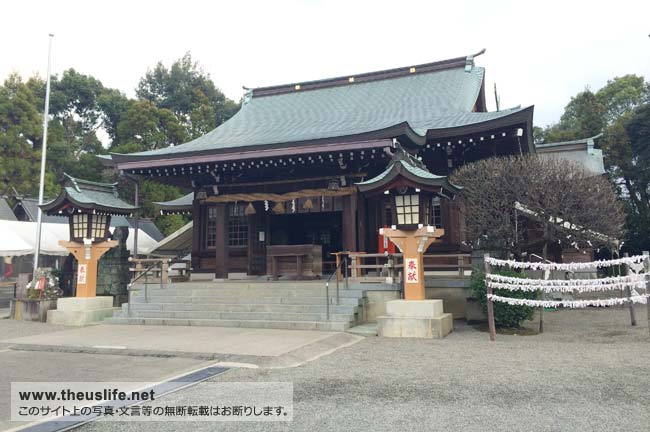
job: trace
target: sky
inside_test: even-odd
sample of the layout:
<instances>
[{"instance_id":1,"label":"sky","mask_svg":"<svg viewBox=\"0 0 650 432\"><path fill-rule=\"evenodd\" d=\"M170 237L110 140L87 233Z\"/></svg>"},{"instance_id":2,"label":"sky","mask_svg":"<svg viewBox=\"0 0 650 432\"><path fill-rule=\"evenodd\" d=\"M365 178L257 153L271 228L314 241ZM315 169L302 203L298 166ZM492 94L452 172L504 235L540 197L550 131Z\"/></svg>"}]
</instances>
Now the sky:
<instances>
[{"instance_id":1,"label":"sky","mask_svg":"<svg viewBox=\"0 0 650 432\"><path fill-rule=\"evenodd\" d=\"M96 77L107 87L117 88L132 97L139 79L160 61L168 66L188 51L228 97L238 101L243 93L242 86L253 87L298 82L412 65L467 55L486 49L486 53L476 59L476 64L486 68L486 88L489 111L495 109L493 87L496 82L502 107L535 105L535 124L541 126L557 122L570 98L588 86L595 92L613 77L629 74L643 75L650 80L650 1L588 1L484 1L381 1L217 1L213 0L153 1L68 1L19 0L0 3L0 81L13 71L26 77L35 74L46 76L48 33L53 33L52 74L60 74L68 68Z\"/></svg>"}]
</instances>

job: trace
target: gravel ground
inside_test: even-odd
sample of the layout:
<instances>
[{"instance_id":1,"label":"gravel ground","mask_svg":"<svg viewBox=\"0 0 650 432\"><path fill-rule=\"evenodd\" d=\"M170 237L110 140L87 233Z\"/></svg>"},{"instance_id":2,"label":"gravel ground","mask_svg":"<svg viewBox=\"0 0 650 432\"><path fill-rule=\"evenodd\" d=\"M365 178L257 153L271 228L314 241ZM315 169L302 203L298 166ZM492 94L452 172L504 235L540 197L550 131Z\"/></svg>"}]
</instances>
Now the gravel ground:
<instances>
[{"instance_id":1,"label":"gravel ground","mask_svg":"<svg viewBox=\"0 0 650 432\"><path fill-rule=\"evenodd\" d=\"M272 431L428 431L442 430L485 431L610 431L614 430L647 431L650 423L647 399L650 394L650 339L645 308L638 307L639 327L629 327L629 316L626 309L559 311L545 313L546 333L532 336L498 335L496 343L489 343L487 334L457 323L456 331L443 340L390 339L370 337L352 346L297 368L268 370L234 369L212 381L289 381L294 383L294 420L289 423L223 423L201 422L113 423L100 421L82 427L82 431L171 431L175 430ZM162 398L158 403L162 405L202 404L209 401L206 385L200 385Z\"/></svg>"},{"instance_id":2,"label":"gravel ground","mask_svg":"<svg viewBox=\"0 0 650 432\"><path fill-rule=\"evenodd\" d=\"M21 337L29 336L64 330L71 328L66 326L54 325L45 323L26 321L18 321L10 319L0 319L0 341Z\"/></svg>"}]
</instances>

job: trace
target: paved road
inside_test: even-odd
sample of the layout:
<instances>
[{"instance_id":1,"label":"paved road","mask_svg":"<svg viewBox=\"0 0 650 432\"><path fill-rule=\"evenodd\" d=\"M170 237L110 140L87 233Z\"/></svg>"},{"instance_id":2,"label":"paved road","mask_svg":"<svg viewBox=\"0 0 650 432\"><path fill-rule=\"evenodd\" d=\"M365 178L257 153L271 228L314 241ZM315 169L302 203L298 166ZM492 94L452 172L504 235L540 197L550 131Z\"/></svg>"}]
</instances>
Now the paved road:
<instances>
[{"instance_id":1,"label":"paved road","mask_svg":"<svg viewBox=\"0 0 650 432\"><path fill-rule=\"evenodd\" d=\"M547 333L534 336L498 335L497 343L488 343L487 334L468 327L462 328L443 340L420 340L369 338L298 368L233 370L213 381L289 381L294 383L294 420L291 424L247 423L175 423L169 422L119 424L100 421L81 427L82 432L117 431L150 431L163 432L180 430L205 431L494 431L647 431L650 420L647 398L650 387L650 364L647 360L650 347L645 308L637 308L640 327L630 328L626 309L609 309L550 312L545 314ZM210 400L208 385L199 385L163 398L157 402L164 405L178 405Z\"/></svg>"},{"instance_id":2,"label":"paved road","mask_svg":"<svg viewBox=\"0 0 650 432\"><path fill-rule=\"evenodd\" d=\"M0 381L2 387L0 391L0 430L5 430L22 424L10 422L10 383L23 381L98 382L110 381L127 382L133 381L150 382L158 381L178 374L184 371L192 370L207 364L201 361L183 358L166 358L144 357L46 352L14 351L0 351Z\"/></svg>"},{"instance_id":3,"label":"paved road","mask_svg":"<svg viewBox=\"0 0 650 432\"><path fill-rule=\"evenodd\" d=\"M336 332L219 327L112 325L101 324L80 328L74 328L56 332L12 339L1 338L4 343L14 343L40 345L85 347L104 346L122 347L126 349L135 349L156 351L212 353L255 356L278 356L302 347L336 335Z\"/></svg>"}]
</instances>

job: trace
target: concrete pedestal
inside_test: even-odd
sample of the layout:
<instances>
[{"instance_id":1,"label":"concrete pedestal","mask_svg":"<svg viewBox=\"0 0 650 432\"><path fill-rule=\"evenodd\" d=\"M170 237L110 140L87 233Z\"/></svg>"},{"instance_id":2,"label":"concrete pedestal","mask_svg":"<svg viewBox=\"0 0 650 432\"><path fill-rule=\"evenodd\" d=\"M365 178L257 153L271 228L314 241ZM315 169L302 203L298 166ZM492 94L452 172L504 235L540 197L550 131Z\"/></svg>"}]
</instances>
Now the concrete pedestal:
<instances>
[{"instance_id":1,"label":"concrete pedestal","mask_svg":"<svg viewBox=\"0 0 650 432\"><path fill-rule=\"evenodd\" d=\"M389 337L434 338L443 338L453 330L453 318L451 314L443 312L443 300L394 300L386 303L386 308L387 316L381 316L377 318L378 330L378 336Z\"/></svg>"},{"instance_id":2,"label":"concrete pedestal","mask_svg":"<svg viewBox=\"0 0 650 432\"><path fill-rule=\"evenodd\" d=\"M47 323L54 324L72 326L82 326L102 321L106 318L112 317L114 311L118 309L113 307L113 296L100 296L98 297L79 297L61 298L57 300L57 310L48 310L47 317Z\"/></svg>"}]
</instances>

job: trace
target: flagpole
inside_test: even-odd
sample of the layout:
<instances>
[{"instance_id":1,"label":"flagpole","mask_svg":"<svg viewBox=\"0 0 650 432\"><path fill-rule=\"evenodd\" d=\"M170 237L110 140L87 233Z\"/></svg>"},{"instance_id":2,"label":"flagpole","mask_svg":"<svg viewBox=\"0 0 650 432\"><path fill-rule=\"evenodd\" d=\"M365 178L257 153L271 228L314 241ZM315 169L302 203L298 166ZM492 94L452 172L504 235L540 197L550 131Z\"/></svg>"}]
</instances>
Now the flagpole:
<instances>
[{"instance_id":1,"label":"flagpole","mask_svg":"<svg viewBox=\"0 0 650 432\"><path fill-rule=\"evenodd\" d=\"M43 203L45 172L47 144L47 135L49 115L50 78L51 72L51 55L53 34L49 34L48 63L47 69L46 84L45 103L43 119L43 136L41 152L40 182L39 187L39 197L38 202L39 206L37 214L37 226L33 267L33 278L35 278L39 263L41 244L42 212L40 207Z\"/></svg>"}]
</instances>

